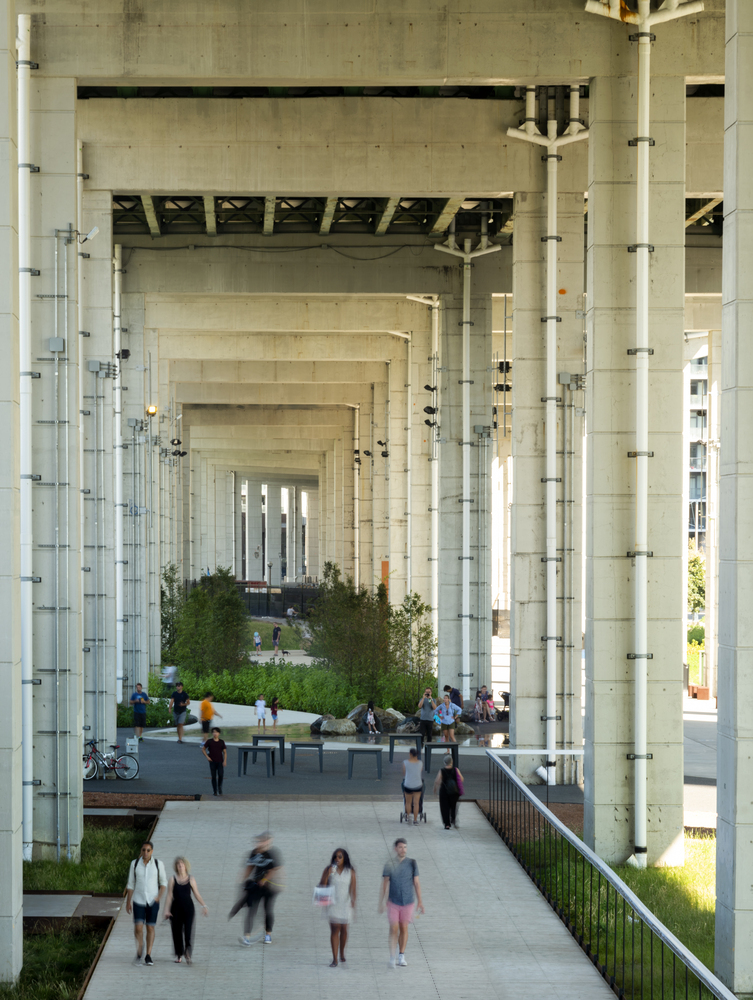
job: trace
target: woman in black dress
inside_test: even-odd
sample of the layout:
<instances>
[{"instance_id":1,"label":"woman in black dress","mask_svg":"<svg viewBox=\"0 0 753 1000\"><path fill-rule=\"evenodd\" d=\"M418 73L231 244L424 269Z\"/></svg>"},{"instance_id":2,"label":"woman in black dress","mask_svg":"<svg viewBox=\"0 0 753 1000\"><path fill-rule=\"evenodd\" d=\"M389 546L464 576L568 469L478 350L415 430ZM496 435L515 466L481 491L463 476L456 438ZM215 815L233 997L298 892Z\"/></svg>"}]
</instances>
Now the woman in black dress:
<instances>
[{"instance_id":1,"label":"woman in black dress","mask_svg":"<svg viewBox=\"0 0 753 1000\"><path fill-rule=\"evenodd\" d=\"M457 826L457 804L462 791L463 776L458 768L454 767L452 754L447 754L444 758L442 767L439 771L434 783L434 792L439 791L439 800L440 810L445 829L449 830L453 826Z\"/></svg>"},{"instance_id":2,"label":"woman in black dress","mask_svg":"<svg viewBox=\"0 0 753 1000\"><path fill-rule=\"evenodd\" d=\"M190 865L186 858L179 856L174 861L174 874L169 881L164 917L171 920L176 963L181 963L184 955L187 963L191 965L193 924L195 911L192 895L195 896L203 911L204 916L208 916L208 910L198 890L195 878L190 875Z\"/></svg>"}]
</instances>

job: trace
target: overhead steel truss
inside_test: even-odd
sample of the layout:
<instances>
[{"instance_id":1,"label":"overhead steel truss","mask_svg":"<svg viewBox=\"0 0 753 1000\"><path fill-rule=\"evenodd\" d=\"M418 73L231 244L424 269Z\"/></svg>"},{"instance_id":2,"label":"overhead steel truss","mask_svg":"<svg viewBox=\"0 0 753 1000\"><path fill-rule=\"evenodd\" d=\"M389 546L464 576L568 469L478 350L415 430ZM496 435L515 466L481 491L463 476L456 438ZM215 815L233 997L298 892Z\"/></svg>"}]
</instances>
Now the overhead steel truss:
<instances>
[{"instance_id":1,"label":"overhead steel truss","mask_svg":"<svg viewBox=\"0 0 753 1000\"><path fill-rule=\"evenodd\" d=\"M479 232L482 214L487 216L489 236L510 232L505 227L512 214L512 198L487 199L467 197L463 200L442 198L292 197L184 195L170 196L115 194L113 198L113 228L116 235L206 235L259 234L274 235L304 233L308 234L429 235L438 239L454 218L457 232Z\"/></svg>"}]
</instances>

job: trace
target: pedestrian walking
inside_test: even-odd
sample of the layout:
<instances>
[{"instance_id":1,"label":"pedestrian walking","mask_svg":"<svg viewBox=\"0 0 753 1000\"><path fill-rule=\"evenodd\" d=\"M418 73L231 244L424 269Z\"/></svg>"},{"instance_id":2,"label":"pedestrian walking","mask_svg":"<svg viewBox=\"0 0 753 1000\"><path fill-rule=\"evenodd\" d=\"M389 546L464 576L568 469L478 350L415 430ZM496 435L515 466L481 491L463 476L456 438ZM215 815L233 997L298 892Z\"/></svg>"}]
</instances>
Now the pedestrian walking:
<instances>
[{"instance_id":1,"label":"pedestrian walking","mask_svg":"<svg viewBox=\"0 0 753 1000\"><path fill-rule=\"evenodd\" d=\"M160 903L167 886L167 879L164 866L161 862L153 857L153 846L151 841L145 841L141 846L140 857L131 862L126 890L126 912L133 915L136 946L136 956L133 964L140 965L144 954L144 964L151 967L154 963L151 957ZM144 953L144 927L146 923L146 941Z\"/></svg>"},{"instance_id":2,"label":"pedestrian walking","mask_svg":"<svg viewBox=\"0 0 753 1000\"><path fill-rule=\"evenodd\" d=\"M356 873L351 863L348 852L342 848L334 850L329 866L323 872L320 884L333 888L333 898L327 910L330 927L330 939L333 957L329 967L337 967L338 961L342 964L346 963L345 950L348 938L348 926L352 919L356 904Z\"/></svg>"},{"instance_id":3,"label":"pedestrian walking","mask_svg":"<svg viewBox=\"0 0 753 1000\"><path fill-rule=\"evenodd\" d=\"M455 733L456 717L461 714L461 709L456 705L450 701L450 696L446 693L443 700L438 706L438 713L441 729L442 737L442 741L456 742L455 737Z\"/></svg>"},{"instance_id":4,"label":"pedestrian walking","mask_svg":"<svg viewBox=\"0 0 753 1000\"><path fill-rule=\"evenodd\" d=\"M214 696L211 691L207 691L200 705L200 715L202 727L202 731L205 737L204 742L208 741L212 721L214 717L223 718L218 711L213 706Z\"/></svg>"},{"instance_id":5,"label":"pedestrian walking","mask_svg":"<svg viewBox=\"0 0 753 1000\"><path fill-rule=\"evenodd\" d=\"M202 907L203 915L208 917L208 909L200 894L194 877L190 875L190 865L186 857L178 856L174 862L174 874L169 881L164 916L165 920L170 919L175 953L175 962L180 964L184 956L188 965L192 963L192 936L195 911L193 900L193 895Z\"/></svg>"},{"instance_id":6,"label":"pedestrian walking","mask_svg":"<svg viewBox=\"0 0 753 1000\"><path fill-rule=\"evenodd\" d=\"M263 695L260 695L258 699L256 700L255 705L257 717L257 729L263 727L263 731L266 732L266 704Z\"/></svg>"},{"instance_id":7,"label":"pedestrian walking","mask_svg":"<svg viewBox=\"0 0 753 1000\"><path fill-rule=\"evenodd\" d=\"M255 647L256 654L259 655L261 652L261 637L259 631L254 631L253 636Z\"/></svg>"},{"instance_id":8,"label":"pedestrian walking","mask_svg":"<svg viewBox=\"0 0 753 1000\"><path fill-rule=\"evenodd\" d=\"M273 630L272 636L274 647L274 654L277 655L279 648L279 644L281 636L281 628L279 624L275 623Z\"/></svg>"},{"instance_id":9,"label":"pedestrian walking","mask_svg":"<svg viewBox=\"0 0 753 1000\"><path fill-rule=\"evenodd\" d=\"M134 728L134 735L139 741L143 741L143 729L146 724L146 707L150 700L140 683L136 683L136 688L130 698L130 702L133 708Z\"/></svg>"},{"instance_id":10,"label":"pedestrian walking","mask_svg":"<svg viewBox=\"0 0 753 1000\"><path fill-rule=\"evenodd\" d=\"M242 945L248 946L264 937L264 943L271 943L271 935L274 924L274 904L276 896L281 889L282 860L279 854L272 846L272 835L268 832L264 832L257 837L256 843L248 858L241 878L243 890L238 900L230 912L229 920L243 907L247 908L244 925L244 933L240 940ZM265 917L265 933L252 938L251 933L256 912L262 901L264 905Z\"/></svg>"},{"instance_id":11,"label":"pedestrian walking","mask_svg":"<svg viewBox=\"0 0 753 1000\"><path fill-rule=\"evenodd\" d=\"M275 732L277 724L279 708L279 700L275 695L272 699L270 704L271 716L273 723L273 732Z\"/></svg>"},{"instance_id":12,"label":"pedestrian walking","mask_svg":"<svg viewBox=\"0 0 753 1000\"><path fill-rule=\"evenodd\" d=\"M178 742L183 743L184 724L186 720L187 710L190 703L190 699L184 690L182 682L178 681L176 687L171 696L168 709L173 712L174 722L177 728Z\"/></svg>"},{"instance_id":13,"label":"pedestrian walking","mask_svg":"<svg viewBox=\"0 0 753 1000\"><path fill-rule=\"evenodd\" d=\"M214 727L212 731L212 737L203 744L202 751L209 762L214 797L223 794L223 787L224 770L227 765L227 749L226 744L220 737L221 731L219 727Z\"/></svg>"},{"instance_id":14,"label":"pedestrian walking","mask_svg":"<svg viewBox=\"0 0 753 1000\"><path fill-rule=\"evenodd\" d=\"M416 747L412 747L409 752L408 760L403 762L403 788L405 796L405 811L409 817L412 813L414 825L419 823L420 800L423 788L423 765Z\"/></svg>"},{"instance_id":15,"label":"pedestrian walking","mask_svg":"<svg viewBox=\"0 0 753 1000\"><path fill-rule=\"evenodd\" d=\"M420 713L419 728L422 738L422 743L430 742L432 737L434 717L434 713L437 707L430 688L426 688L423 697L420 699L417 707Z\"/></svg>"},{"instance_id":16,"label":"pedestrian walking","mask_svg":"<svg viewBox=\"0 0 753 1000\"><path fill-rule=\"evenodd\" d=\"M434 792L439 792L439 802L441 815L445 830L449 830L453 826L457 827L457 805L463 790L463 777L459 769L454 766L452 754L447 753L443 760L443 766L438 772L434 784Z\"/></svg>"},{"instance_id":17,"label":"pedestrian walking","mask_svg":"<svg viewBox=\"0 0 753 1000\"><path fill-rule=\"evenodd\" d=\"M394 857L384 865L379 905L379 913L385 910L385 897L389 924L389 967L406 966L405 951L407 945L409 924L413 917L415 905L417 899L419 913L425 912L422 900L417 861L407 857L407 841L403 838L398 838L394 844Z\"/></svg>"}]
</instances>

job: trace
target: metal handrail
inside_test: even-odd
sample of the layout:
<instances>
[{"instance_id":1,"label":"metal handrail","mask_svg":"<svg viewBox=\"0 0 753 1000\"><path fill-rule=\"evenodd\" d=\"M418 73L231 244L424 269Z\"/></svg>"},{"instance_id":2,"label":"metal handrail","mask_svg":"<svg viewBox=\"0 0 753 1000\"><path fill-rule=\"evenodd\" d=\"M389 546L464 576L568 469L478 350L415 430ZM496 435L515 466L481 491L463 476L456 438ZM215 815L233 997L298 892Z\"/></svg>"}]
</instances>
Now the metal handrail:
<instances>
[{"instance_id":1,"label":"metal handrail","mask_svg":"<svg viewBox=\"0 0 753 1000\"><path fill-rule=\"evenodd\" d=\"M642 922L682 963L711 994L721 1000L736 1000L735 995L691 952L659 920L607 864L574 834L542 803L531 792L506 764L502 762L493 750L486 750L490 763L490 786L492 766L498 769L504 777L542 817L547 824L588 862L625 902ZM565 923L565 916L557 900L553 900L554 909ZM493 822L491 814L492 801L490 792L489 813L487 817ZM618 995L623 996L625 991L621 988Z\"/></svg>"}]
</instances>

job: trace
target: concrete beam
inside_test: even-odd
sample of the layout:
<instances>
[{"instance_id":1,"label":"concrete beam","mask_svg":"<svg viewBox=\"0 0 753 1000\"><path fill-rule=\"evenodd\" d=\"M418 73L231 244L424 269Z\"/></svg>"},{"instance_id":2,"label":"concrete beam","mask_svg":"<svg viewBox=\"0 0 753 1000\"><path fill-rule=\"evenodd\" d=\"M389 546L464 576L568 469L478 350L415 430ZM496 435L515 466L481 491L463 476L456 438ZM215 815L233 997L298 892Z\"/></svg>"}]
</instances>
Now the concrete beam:
<instances>
[{"instance_id":1,"label":"concrete beam","mask_svg":"<svg viewBox=\"0 0 753 1000\"><path fill-rule=\"evenodd\" d=\"M263 232L264 236L271 236L274 232L274 228L276 201L276 196L267 196L265 199L264 209Z\"/></svg>"},{"instance_id":2,"label":"concrete beam","mask_svg":"<svg viewBox=\"0 0 753 1000\"><path fill-rule=\"evenodd\" d=\"M281 395L279 387L269 384L228 383L176 382L170 387L177 404L189 403L207 405L225 404L234 406L251 405L270 405L279 404ZM307 384L295 387L295 405L331 407L334 394L330 384L313 385ZM339 383L337 387L337 396L346 406L356 406L371 399L371 387L360 383ZM286 393L291 394L290 387Z\"/></svg>"},{"instance_id":3,"label":"concrete beam","mask_svg":"<svg viewBox=\"0 0 753 1000\"><path fill-rule=\"evenodd\" d=\"M344 364L337 361L293 361L289 362L259 361L206 361L172 360L168 362L171 381L182 382L187 381L204 382L274 383L278 385L285 383L329 383L350 382L371 384L384 378L385 362L351 362Z\"/></svg>"},{"instance_id":4,"label":"concrete beam","mask_svg":"<svg viewBox=\"0 0 753 1000\"><path fill-rule=\"evenodd\" d=\"M213 195L204 195L203 199L204 203L206 224L206 230L207 236L217 236L217 223L215 205L215 199Z\"/></svg>"},{"instance_id":5,"label":"concrete beam","mask_svg":"<svg viewBox=\"0 0 753 1000\"><path fill-rule=\"evenodd\" d=\"M144 193L141 197L142 203L152 238L161 236L161 230L159 221L156 213L155 200L153 196Z\"/></svg>"},{"instance_id":6,"label":"concrete beam","mask_svg":"<svg viewBox=\"0 0 753 1000\"><path fill-rule=\"evenodd\" d=\"M591 76L630 73L635 53L625 42L624 24L584 15L582 3L571 0L522 0L466 8L437 4L436 0L414 0L407 6L388 3L336 5L304 0L294 5L216 3L210 7L175 5L169 0L152 0L134 12L130 0L96 0L87 6L87 16L60 0L20 0L17 11L35 14L35 51L45 53L38 74L75 77L91 84L197 85L320 86L383 86L386 80L396 86L487 85L527 83L556 84L571 80L586 83ZM724 0L706 0L706 12L679 20L670 27L672 42L657 60L656 74L687 75L692 79L722 79L724 72ZM357 16L333 16L333 10L357 12Z\"/></svg>"},{"instance_id":7,"label":"concrete beam","mask_svg":"<svg viewBox=\"0 0 753 1000\"><path fill-rule=\"evenodd\" d=\"M182 407L182 427L238 425L272 427L279 426L308 428L312 426L350 426L352 422L352 408L343 406L300 408L281 405L274 407L252 406L240 407L230 407L225 405L209 406L198 406L187 404Z\"/></svg>"},{"instance_id":8,"label":"concrete beam","mask_svg":"<svg viewBox=\"0 0 753 1000\"><path fill-rule=\"evenodd\" d=\"M205 295L162 292L149 292L144 297L144 327L204 332L220 330L231 332L331 334L340 333L381 333L395 331L428 331L430 327L429 313L425 306L400 296L373 295L368 297L321 295L230 294L222 293Z\"/></svg>"},{"instance_id":9,"label":"concrete beam","mask_svg":"<svg viewBox=\"0 0 753 1000\"><path fill-rule=\"evenodd\" d=\"M363 335L358 333L330 335L232 334L218 331L209 335L172 331L159 331L159 351L161 360L173 359L213 361L242 360L251 356L255 358L254 365L264 362L294 362L335 360L340 363L385 361L406 356L406 340L403 336L386 334L379 336Z\"/></svg>"},{"instance_id":10,"label":"concrete beam","mask_svg":"<svg viewBox=\"0 0 753 1000\"><path fill-rule=\"evenodd\" d=\"M455 216L464 200L464 197L453 198L447 199L429 234L429 238L438 237L444 234Z\"/></svg>"},{"instance_id":11,"label":"concrete beam","mask_svg":"<svg viewBox=\"0 0 753 1000\"><path fill-rule=\"evenodd\" d=\"M376 223L375 230L375 236L381 236L386 235L388 228L394 217L395 212L400 201L400 197L390 197L387 201Z\"/></svg>"},{"instance_id":12,"label":"concrete beam","mask_svg":"<svg viewBox=\"0 0 753 1000\"><path fill-rule=\"evenodd\" d=\"M320 236L329 234L338 202L338 197L328 197L326 203L324 211L321 219L319 231Z\"/></svg>"}]
</instances>

